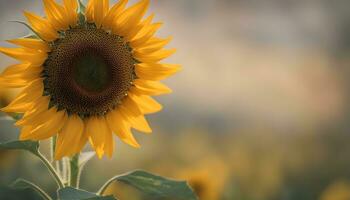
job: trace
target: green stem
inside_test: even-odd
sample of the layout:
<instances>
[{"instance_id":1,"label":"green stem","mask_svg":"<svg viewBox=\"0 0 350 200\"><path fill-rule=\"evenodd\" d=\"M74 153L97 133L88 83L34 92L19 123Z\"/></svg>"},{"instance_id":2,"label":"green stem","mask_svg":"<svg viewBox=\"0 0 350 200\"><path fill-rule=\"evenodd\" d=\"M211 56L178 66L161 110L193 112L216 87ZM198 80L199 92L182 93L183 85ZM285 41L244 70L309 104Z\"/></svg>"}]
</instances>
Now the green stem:
<instances>
[{"instance_id":1,"label":"green stem","mask_svg":"<svg viewBox=\"0 0 350 200\"><path fill-rule=\"evenodd\" d=\"M97 193L99 195L103 195L110 184L117 180L118 180L118 179L121 175L117 176L116 176L110 179L101 187Z\"/></svg>"},{"instance_id":2,"label":"green stem","mask_svg":"<svg viewBox=\"0 0 350 200\"><path fill-rule=\"evenodd\" d=\"M56 142L56 136L53 136L51 139L50 149L51 163L54 163L55 150Z\"/></svg>"},{"instance_id":3,"label":"green stem","mask_svg":"<svg viewBox=\"0 0 350 200\"><path fill-rule=\"evenodd\" d=\"M61 161L62 161L62 177L65 182L65 185L68 186L69 186L70 182L69 180L70 174L69 176L70 172L70 162L69 158L65 157L63 157Z\"/></svg>"},{"instance_id":4,"label":"green stem","mask_svg":"<svg viewBox=\"0 0 350 200\"><path fill-rule=\"evenodd\" d=\"M59 187L60 188L64 188L64 185L62 180L54 168L48 160L39 152L38 152L37 156L38 156L49 170L52 176L53 176Z\"/></svg>"},{"instance_id":5,"label":"green stem","mask_svg":"<svg viewBox=\"0 0 350 200\"><path fill-rule=\"evenodd\" d=\"M52 138L51 136L50 152L51 156L51 164L55 166L57 168L55 168L58 175L59 176L62 178L63 178L63 182L64 182L64 178L62 177L62 173L60 167L60 161L56 160L55 159L55 154L56 144L57 136L53 136Z\"/></svg>"},{"instance_id":6,"label":"green stem","mask_svg":"<svg viewBox=\"0 0 350 200\"><path fill-rule=\"evenodd\" d=\"M60 161L56 160L55 163L57 173L63 178L63 180L65 180L64 177L62 177L62 173L60 165Z\"/></svg>"},{"instance_id":7,"label":"green stem","mask_svg":"<svg viewBox=\"0 0 350 200\"><path fill-rule=\"evenodd\" d=\"M79 188L80 175L79 158L79 153L75 155L70 159L70 186L77 188Z\"/></svg>"}]
</instances>

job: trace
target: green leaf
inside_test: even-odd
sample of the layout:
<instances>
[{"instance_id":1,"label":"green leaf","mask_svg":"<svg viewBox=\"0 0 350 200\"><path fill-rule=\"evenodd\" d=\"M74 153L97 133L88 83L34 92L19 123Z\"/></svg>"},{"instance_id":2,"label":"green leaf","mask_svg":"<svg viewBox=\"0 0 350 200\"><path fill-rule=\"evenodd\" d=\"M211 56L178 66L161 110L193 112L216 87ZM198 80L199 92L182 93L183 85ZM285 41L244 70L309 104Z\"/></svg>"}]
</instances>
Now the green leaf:
<instances>
[{"instance_id":1,"label":"green leaf","mask_svg":"<svg viewBox=\"0 0 350 200\"><path fill-rule=\"evenodd\" d=\"M79 11L77 12L84 13L85 13L86 8L82 1L83 0L78 0L79 4Z\"/></svg>"},{"instance_id":2,"label":"green leaf","mask_svg":"<svg viewBox=\"0 0 350 200\"><path fill-rule=\"evenodd\" d=\"M39 153L39 143L36 141L12 141L10 142L0 143L0 150L26 150L36 155L40 154Z\"/></svg>"},{"instance_id":3,"label":"green leaf","mask_svg":"<svg viewBox=\"0 0 350 200\"><path fill-rule=\"evenodd\" d=\"M164 178L160 176L154 175L144 171L135 171L125 175L118 176L112 179L104 185L100 192L101 194L107 188L109 184L116 180L131 186L137 189L143 193L146 197L146 199L159 200L196 200L198 199L192 190L185 181L177 181Z\"/></svg>"},{"instance_id":4,"label":"green leaf","mask_svg":"<svg viewBox=\"0 0 350 200\"><path fill-rule=\"evenodd\" d=\"M86 8L84 4L83 4L81 0L78 1L79 3L78 17L79 23L80 25L84 25L86 21L85 12Z\"/></svg>"},{"instance_id":5,"label":"green leaf","mask_svg":"<svg viewBox=\"0 0 350 200\"><path fill-rule=\"evenodd\" d=\"M59 199L64 200L69 200L82 199L86 199L96 197L97 195L83 190L79 190L71 187L67 187L58 191L58 195Z\"/></svg>"},{"instance_id":6,"label":"green leaf","mask_svg":"<svg viewBox=\"0 0 350 200\"><path fill-rule=\"evenodd\" d=\"M23 38L34 39L40 39L37 35L31 34L28 35Z\"/></svg>"},{"instance_id":7,"label":"green leaf","mask_svg":"<svg viewBox=\"0 0 350 200\"><path fill-rule=\"evenodd\" d=\"M0 187L0 199L9 200L24 200L22 199L29 200L45 200L37 191L32 188L28 187L23 187L17 188L9 186L4 186L6 187Z\"/></svg>"},{"instance_id":8,"label":"green leaf","mask_svg":"<svg viewBox=\"0 0 350 200\"><path fill-rule=\"evenodd\" d=\"M80 12L78 14L79 23L81 26L85 25L86 19L84 14Z\"/></svg>"},{"instance_id":9,"label":"green leaf","mask_svg":"<svg viewBox=\"0 0 350 200\"><path fill-rule=\"evenodd\" d=\"M30 188L34 190L39 194L40 194L41 197L46 200L51 200L51 197L46 193L39 187L33 183L30 182L22 179L19 179L15 181L11 186L14 188L21 189Z\"/></svg>"},{"instance_id":10,"label":"green leaf","mask_svg":"<svg viewBox=\"0 0 350 200\"><path fill-rule=\"evenodd\" d=\"M81 172L82 168L79 167L79 159L80 155L78 153L71 158L70 159L69 166L70 164L70 186L77 188L79 187L79 179Z\"/></svg>"},{"instance_id":11,"label":"green leaf","mask_svg":"<svg viewBox=\"0 0 350 200\"><path fill-rule=\"evenodd\" d=\"M3 116L0 116L0 121L13 121L15 120L11 117L7 115Z\"/></svg>"},{"instance_id":12,"label":"green leaf","mask_svg":"<svg viewBox=\"0 0 350 200\"><path fill-rule=\"evenodd\" d=\"M83 199L86 200L117 200L112 196L98 196L96 197L91 198L87 199Z\"/></svg>"},{"instance_id":13,"label":"green leaf","mask_svg":"<svg viewBox=\"0 0 350 200\"><path fill-rule=\"evenodd\" d=\"M82 190L77 189L70 187L65 187L67 188L60 189L58 192L58 196L59 200L114 200L116 199L112 196L104 196L106 197L95 195L97 194L92 193Z\"/></svg>"},{"instance_id":14,"label":"green leaf","mask_svg":"<svg viewBox=\"0 0 350 200\"><path fill-rule=\"evenodd\" d=\"M43 163L47 168L53 177L56 181L60 188L63 188L64 186L63 182L52 165L50 163L39 151L39 142L35 141L31 141L27 140L29 141L15 141L3 143L0 143L0 150L25 150L30 152L38 157Z\"/></svg>"}]
</instances>

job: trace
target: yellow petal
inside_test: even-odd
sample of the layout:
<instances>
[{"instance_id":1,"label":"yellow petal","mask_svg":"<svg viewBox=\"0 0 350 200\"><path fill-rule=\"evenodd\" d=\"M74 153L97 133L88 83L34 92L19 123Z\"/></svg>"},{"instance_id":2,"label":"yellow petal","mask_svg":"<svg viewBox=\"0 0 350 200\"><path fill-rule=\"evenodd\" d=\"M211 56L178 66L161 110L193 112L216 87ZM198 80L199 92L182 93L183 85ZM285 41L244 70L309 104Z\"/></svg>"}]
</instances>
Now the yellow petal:
<instances>
[{"instance_id":1,"label":"yellow petal","mask_svg":"<svg viewBox=\"0 0 350 200\"><path fill-rule=\"evenodd\" d=\"M28 136L29 137L32 130L32 127L30 126L26 126L22 128L20 134L20 140L25 141L23 140L27 140Z\"/></svg>"},{"instance_id":2,"label":"yellow petal","mask_svg":"<svg viewBox=\"0 0 350 200\"><path fill-rule=\"evenodd\" d=\"M29 81L21 79L12 80L6 79L0 77L0 87L9 88L20 88L26 86L29 82Z\"/></svg>"},{"instance_id":3,"label":"yellow petal","mask_svg":"<svg viewBox=\"0 0 350 200\"><path fill-rule=\"evenodd\" d=\"M14 124L17 126L22 126L26 124L27 126L35 124L41 124L47 120L47 116L52 116L49 114L45 114L48 110L49 104L49 97L45 97L47 96L37 99L34 103L33 101L33 106L31 110L26 111L23 117ZM43 114L45 115L43 117L42 114Z\"/></svg>"},{"instance_id":4,"label":"yellow petal","mask_svg":"<svg viewBox=\"0 0 350 200\"><path fill-rule=\"evenodd\" d=\"M89 0L86 7L85 15L88 22L91 23L94 21L94 10L95 0Z\"/></svg>"},{"instance_id":5,"label":"yellow petal","mask_svg":"<svg viewBox=\"0 0 350 200\"><path fill-rule=\"evenodd\" d=\"M18 39L8 40L8 42L24 47L45 52L49 52L50 50L50 49L49 45L45 42L41 40L37 39L27 38L20 38Z\"/></svg>"},{"instance_id":6,"label":"yellow petal","mask_svg":"<svg viewBox=\"0 0 350 200\"><path fill-rule=\"evenodd\" d=\"M103 18L106 16L109 11L109 5L110 7L109 2L109 0L102 0L103 2ZM103 20L104 19L100 20L103 21Z\"/></svg>"},{"instance_id":7,"label":"yellow petal","mask_svg":"<svg viewBox=\"0 0 350 200\"><path fill-rule=\"evenodd\" d=\"M141 62L148 63L156 63L168 57L176 52L176 49L172 49L168 50L165 49L157 51L156 52L148 53L138 51L134 51L133 54L136 59Z\"/></svg>"},{"instance_id":8,"label":"yellow petal","mask_svg":"<svg viewBox=\"0 0 350 200\"><path fill-rule=\"evenodd\" d=\"M127 36L131 31L135 27L136 27L146 12L149 6L149 0L141 0L141 1L125 10L120 16L116 22L115 26L117 26L112 30L117 34L123 36Z\"/></svg>"},{"instance_id":9,"label":"yellow petal","mask_svg":"<svg viewBox=\"0 0 350 200\"><path fill-rule=\"evenodd\" d=\"M157 64L139 63L141 64L136 64L135 71L136 75L141 79L157 81L162 80L174 74L180 70L181 69L180 65L168 64Z\"/></svg>"},{"instance_id":10,"label":"yellow petal","mask_svg":"<svg viewBox=\"0 0 350 200\"><path fill-rule=\"evenodd\" d=\"M37 79L31 83L18 94L15 98L10 104L11 106L19 104L31 103L36 100L42 96L44 90L43 81L42 79Z\"/></svg>"},{"instance_id":11,"label":"yellow petal","mask_svg":"<svg viewBox=\"0 0 350 200\"><path fill-rule=\"evenodd\" d=\"M15 124L18 126L38 126L47 122L48 120L49 119L57 113L57 108L54 107L49 109L48 108L49 100L48 102L47 98L43 97L36 101L35 105L37 106L37 107L34 107L33 105L33 109L28 112L26 112L22 119L17 121ZM41 106L41 108L38 107L39 106Z\"/></svg>"},{"instance_id":12,"label":"yellow petal","mask_svg":"<svg viewBox=\"0 0 350 200\"><path fill-rule=\"evenodd\" d=\"M7 76L11 76L11 75L20 73L26 70L30 67L31 67L31 64L29 63L20 63L22 64L18 64L12 65L6 68L3 72L0 77L3 77L9 75Z\"/></svg>"},{"instance_id":13,"label":"yellow petal","mask_svg":"<svg viewBox=\"0 0 350 200\"><path fill-rule=\"evenodd\" d=\"M127 41L131 41L136 37L141 37L139 36L144 28L149 26L151 23L155 15L153 14L152 14L149 16L135 27L127 34L126 39Z\"/></svg>"},{"instance_id":14,"label":"yellow petal","mask_svg":"<svg viewBox=\"0 0 350 200\"><path fill-rule=\"evenodd\" d=\"M56 151L55 158L56 160L60 160L63 156L70 156L75 154L79 152L75 151L77 150L84 130L84 123L80 117L76 115L71 115L73 116L69 116L67 121L58 135L56 145Z\"/></svg>"},{"instance_id":15,"label":"yellow petal","mask_svg":"<svg viewBox=\"0 0 350 200\"><path fill-rule=\"evenodd\" d=\"M111 30L116 19L121 14L125 7L128 2L128 0L121 0L113 6L108 12L103 20L102 27L107 30Z\"/></svg>"},{"instance_id":16,"label":"yellow petal","mask_svg":"<svg viewBox=\"0 0 350 200\"><path fill-rule=\"evenodd\" d=\"M150 42L152 38L157 31L163 24L161 23L156 23L146 26L144 26L139 32L137 36L133 38L130 42L131 47L135 48L136 49L143 46L149 42Z\"/></svg>"},{"instance_id":17,"label":"yellow petal","mask_svg":"<svg viewBox=\"0 0 350 200\"><path fill-rule=\"evenodd\" d=\"M141 47L134 50L144 54L148 53L152 53L161 49L169 43L172 39L172 37L170 37L166 39L160 39L152 40L152 39Z\"/></svg>"},{"instance_id":18,"label":"yellow petal","mask_svg":"<svg viewBox=\"0 0 350 200\"><path fill-rule=\"evenodd\" d=\"M122 104L123 106L124 107L134 115L134 116L141 115L142 113L137 104L128 96L126 96L123 100Z\"/></svg>"},{"instance_id":19,"label":"yellow petal","mask_svg":"<svg viewBox=\"0 0 350 200\"><path fill-rule=\"evenodd\" d=\"M86 130L85 130L89 136L90 142L93 147L95 150L99 158L103 158L102 157L104 153L106 140L107 139L109 138L106 138L108 132L111 133L111 131L108 126L104 117L99 117L93 116L88 119L87 118L86 126Z\"/></svg>"},{"instance_id":20,"label":"yellow petal","mask_svg":"<svg viewBox=\"0 0 350 200\"><path fill-rule=\"evenodd\" d=\"M77 11L78 7L78 3L77 0L64 0L64 6L67 13L67 15L68 21L70 26L75 27L77 24L78 18Z\"/></svg>"},{"instance_id":21,"label":"yellow petal","mask_svg":"<svg viewBox=\"0 0 350 200\"><path fill-rule=\"evenodd\" d=\"M22 80L30 82L39 78L40 76L41 78L41 73L43 72L43 68L41 67L27 67L29 68L22 70L24 71L19 71L19 68L18 71L12 70L12 72L6 71L5 74L4 74L0 76L0 80L3 80L4 82L8 81L10 82L14 80Z\"/></svg>"},{"instance_id":22,"label":"yellow petal","mask_svg":"<svg viewBox=\"0 0 350 200\"><path fill-rule=\"evenodd\" d=\"M127 144L136 148L139 148L140 146L136 140L131 132L130 127L121 114L118 110L111 110L106 116L106 118L108 125L113 132L124 142Z\"/></svg>"},{"instance_id":23,"label":"yellow petal","mask_svg":"<svg viewBox=\"0 0 350 200\"><path fill-rule=\"evenodd\" d=\"M0 47L0 52L6 55L16 59L23 62L28 62L32 64L34 66L40 66L44 63L47 58L47 54L45 52L41 52L33 50L26 48L8 48Z\"/></svg>"},{"instance_id":24,"label":"yellow petal","mask_svg":"<svg viewBox=\"0 0 350 200\"><path fill-rule=\"evenodd\" d=\"M73 151L78 152L82 151L83 147L84 148L87 143L89 139L89 136L86 131L86 123L87 125L86 120L83 125L84 125L84 129L82 133L79 141L77 147L76 145L76 149Z\"/></svg>"},{"instance_id":25,"label":"yellow petal","mask_svg":"<svg viewBox=\"0 0 350 200\"><path fill-rule=\"evenodd\" d=\"M125 125L121 126L121 127L120 131L114 133L119 137L120 137L122 141L131 146L135 148L139 148L141 147L140 145L132 134L130 125L127 125L125 122Z\"/></svg>"},{"instance_id":26,"label":"yellow petal","mask_svg":"<svg viewBox=\"0 0 350 200\"><path fill-rule=\"evenodd\" d=\"M53 26L56 31L59 31L68 29L69 22L68 21L67 14L65 8L55 2L55 0L43 0L45 10L48 20L52 26Z\"/></svg>"},{"instance_id":27,"label":"yellow petal","mask_svg":"<svg viewBox=\"0 0 350 200\"><path fill-rule=\"evenodd\" d=\"M65 111L61 111L57 112L50 117L48 121L43 124L33 128L30 133L30 135L26 138L23 139L39 140L43 140L49 138L58 133L66 122L67 118L67 113L66 115Z\"/></svg>"},{"instance_id":28,"label":"yellow petal","mask_svg":"<svg viewBox=\"0 0 350 200\"><path fill-rule=\"evenodd\" d=\"M88 141L89 138L85 130L85 127L86 123L84 123L84 130L80 139L79 144L77 147L77 150L76 148L75 152L79 152L82 151L82 150L85 146Z\"/></svg>"},{"instance_id":29,"label":"yellow petal","mask_svg":"<svg viewBox=\"0 0 350 200\"><path fill-rule=\"evenodd\" d=\"M94 21L94 15L93 11L95 2L95 0L89 0L89 1L86 6L85 12L86 20L91 23L92 22Z\"/></svg>"},{"instance_id":30,"label":"yellow petal","mask_svg":"<svg viewBox=\"0 0 350 200\"><path fill-rule=\"evenodd\" d=\"M25 125L29 125L38 126L41 124L45 123L49 118L57 113L57 109L56 108L52 108L50 109L42 110L41 112L37 112L29 117L24 118L20 121L16 122L16 125L22 126Z\"/></svg>"},{"instance_id":31,"label":"yellow petal","mask_svg":"<svg viewBox=\"0 0 350 200\"><path fill-rule=\"evenodd\" d=\"M142 47L138 47L141 48L146 47L146 48L150 45L156 44L158 43L162 43L166 41L168 41L168 42L172 40L172 37L170 36L166 39L159 38L157 37L153 37L148 40Z\"/></svg>"},{"instance_id":32,"label":"yellow petal","mask_svg":"<svg viewBox=\"0 0 350 200\"><path fill-rule=\"evenodd\" d=\"M0 109L4 112L12 112L21 113L30 110L34 102L42 96L43 92L43 86L42 79L37 79L28 85L9 105L4 108Z\"/></svg>"},{"instance_id":33,"label":"yellow petal","mask_svg":"<svg viewBox=\"0 0 350 200\"><path fill-rule=\"evenodd\" d=\"M9 105L4 108L1 109L2 112L11 113L11 112L14 113L23 113L30 109L31 109L32 105L31 103L25 103L23 104Z\"/></svg>"},{"instance_id":34,"label":"yellow petal","mask_svg":"<svg viewBox=\"0 0 350 200\"><path fill-rule=\"evenodd\" d=\"M39 16L32 13L26 12L24 12L24 14L31 25L31 26L35 32L37 32L40 36L42 38L47 41L53 41L57 39L58 38L58 34L51 24L47 21L49 20L44 19Z\"/></svg>"},{"instance_id":35,"label":"yellow petal","mask_svg":"<svg viewBox=\"0 0 350 200\"><path fill-rule=\"evenodd\" d=\"M37 100L38 101L33 104L36 106L33 106L33 112L29 112L24 115L22 119L17 121L16 124L18 126L28 126L30 125L35 126L39 126L40 124L44 124L49 118L57 113L57 108L53 107L49 109L48 107L49 103L48 97L41 97L41 98Z\"/></svg>"},{"instance_id":36,"label":"yellow petal","mask_svg":"<svg viewBox=\"0 0 350 200\"><path fill-rule=\"evenodd\" d=\"M94 21L97 27L100 28L102 24L103 19L107 13L109 9L109 0L100 0L96 1L96 0L94 2Z\"/></svg>"},{"instance_id":37,"label":"yellow petal","mask_svg":"<svg viewBox=\"0 0 350 200\"><path fill-rule=\"evenodd\" d=\"M147 121L144 116L144 115L141 114L137 115L131 111L130 112L129 108L124 106L125 105L120 105L119 111L125 119L129 122L132 127L142 132L147 133L151 133L152 131Z\"/></svg>"},{"instance_id":38,"label":"yellow petal","mask_svg":"<svg viewBox=\"0 0 350 200\"><path fill-rule=\"evenodd\" d=\"M42 68L40 67L35 67L35 68L24 70L26 71L14 73L16 72L12 73L14 74L8 73L6 71L6 75L4 74L0 76L0 87L9 88L18 88L26 86L31 82L35 80L39 77L42 72Z\"/></svg>"},{"instance_id":39,"label":"yellow petal","mask_svg":"<svg viewBox=\"0 0 350 200\"><path fill-rule=\"evenodd\" d=\"M143 114L148 114L158 112L162 109L162 105L160 104L155 100L152 97L144 95L139 96L134 94L131 92L129 92L128 96L132 99L139 108Z\"/></svg>"},{"instance_id":40,"label":"yellow petal","mask_svg":"<svg viewBox=\"0 0 350 200\"><path fill-rule=\"evenodd\" d=\"M92 23L93 22L95 23L98 28L100 28L104 19L104 18L107 14L109 9L109 0L90 0L88 4L87 3L86 15L88 22Z\"/></svg>"},{"instance_id":41,"label":"yellow petal","mask_svg":"<svg viewBox=\"0 0 350 200\"><path fill-rule=\"evenodd\" d=\"M170 88L159 82L155 81L151 81L139 79L136 79L134 82L135 87L133 87L129 90L135 94L140 95L147 95L154 96L171 93L172 92Z\"/></svg>"},{"instance_id":42,"label":"yellow petal","mask_svg":"<svg viewBox=\"0 0 350 200\"><path fill-rule=\"evenodd\" d=\"M31 82L39 77L42 71L42 67L34 67L29 63L24 63L22 64L18 64L10 66L4 70L4 71L0 76L0 87L23 87L27 85Z\"/></svg>"}]
</instances>

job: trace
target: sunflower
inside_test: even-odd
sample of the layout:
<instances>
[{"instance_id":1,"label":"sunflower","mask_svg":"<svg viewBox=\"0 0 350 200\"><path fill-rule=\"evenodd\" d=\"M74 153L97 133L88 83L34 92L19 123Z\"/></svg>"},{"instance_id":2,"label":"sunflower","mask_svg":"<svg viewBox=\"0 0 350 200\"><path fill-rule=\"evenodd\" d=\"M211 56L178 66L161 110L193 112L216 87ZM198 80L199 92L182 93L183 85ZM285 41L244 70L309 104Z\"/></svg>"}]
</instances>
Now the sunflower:
<instances>
[{"instance_id":1,"label":"sunflower","mask_svg":"<svg viewBox=\"0 0 350 200\"><path fill-rule=\"evenodd\" d=\"M207 158L198 162L196 165L188 167L189 168L180 169L176 177L182 179L188 180L189 184L201 200L216 200L221 199L222 196L230 175L230 172L228 167L220 158L212 157L211 158Z\"/></svg>"},{"instance_id":2,"label":"sunflower","mask_svg":"<svg viewBox=\"0 0 350 200\"><path fill-rule=\"evenodd\" d=\"M146 133L151 133L152 131L144 115L160 111L163 107L151 97L171 93L170 89L159 81L164 79L178 71L179 65L159 63L164 59L174 53L175 49L163 49L170 42L171 38L164 39L154 36L163 23L153 23L154 13L144 19L144 15L149 6L149 0L143 0L127 8L128 0L121 0L110 7L109 0L89 0L86 6L76 0L63 0L62 5L52 0L43 0L44 8L46 14L44 18L30 12L23 12L34 35L23 38L7 41L18 46L17 48L0 48L0 52L16 59L21 62L8 67L0 77L0 86L6 88L23 88L17 97L6 107L1 111L24 114L15 124L21 128L20 139L37 141L56 137L55 159L60 159L65 156L71 156L81 151L88 140L100 159L105 155L111 157L115 148L113 133L124 142L136 148L141 147L130 130L134 129Z\"/></svg>"},{"instance_id":3,"label":"sunflower","mask_svg":"<svg viewBox=\"0 0 350 200\"><path fill-rule=\"evenodd\" d=\"M321 193L321 195L320 200L346 200L350 199L350 186L349 182L343 180L339 180L332 183Z\"/></svg>"}]
</instances>

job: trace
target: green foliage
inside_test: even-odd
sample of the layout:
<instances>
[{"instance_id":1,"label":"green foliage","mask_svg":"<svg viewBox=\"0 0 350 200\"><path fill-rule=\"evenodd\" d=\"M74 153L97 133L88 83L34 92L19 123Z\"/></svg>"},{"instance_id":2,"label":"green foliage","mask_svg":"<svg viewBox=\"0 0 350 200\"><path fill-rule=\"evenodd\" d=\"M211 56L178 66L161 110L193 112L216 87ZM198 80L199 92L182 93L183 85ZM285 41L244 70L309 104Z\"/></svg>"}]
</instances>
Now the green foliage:
<instances>
[{"instance_id":1,"label":"green foliage","mask_svg":"<svg viewBox=\"0 0 350 200\"><path fill-rule=\"evenodd\" d=\"M81 1L83 0L79 0L78 2L79 4L79 8L78 12L81 13L85 13L86 8L83 2Z\"/></svg>"},{"instance_id":2,"label":"green foliage","mask_svg":"<svg viewBox=\"0 0 350 200\"><path fill-rule=\"evenodd\" d=\"M144 171L135 171L130 173L116 177L107 182L100 190L99 194L103 194L106 188L114 181L118 181L131 186L139 190L147 199L158 200L197 200L197 197L187 184L186 182L167 179L160 176L154 175ZM114 200L115 198L111 196L103 197L86 191L68 187L63 188L62 182L51 165L49 163L42 155L39 151L39 143L34 141L11 141L13 142L0 143L0 149L11 150L25 150L30 152L40 158L50 171L55 178L61 188L58 192L58 196L60 200ZM18 180L10 187L5 187L0 189L0 197L7 197L2 199L20 199L24 197L35 200L44 199L51 199L44 191L34 184L24 180ZM76 157L75 167L77 168L76 172L96 154L92 152L81 153L80 157Z\"/></svg>"},{"instance_id":3,"label":"green foliage","mask_svg":"<svg viewBox=\"0 0 350 200\"><path fill-rule=\"evenodd\" d=\"M4 187L0 187L0 199L9 200L24 200L22 199L29 200L44 200L34 189L30 188L22 188Z\"/></svg>"},{"instance_id":4,"label":"green foliage","mask_svg":"<svg viewBox=\"0 0 350 200\"><path fill-rule=\"evenodd\" d=\"M55 180L61 189L62 188L64 187L63 182L61 178L57 173L53 166L50 163L39 151L39 142L35 141L11 141L13 142L0 143L0 150L25 150L30 152L35 155L40 159L50 172L55 179Z\"/></svg>"},{"instance_id":5,"label":"green foliage","mask_svg":"<svg viewBox=\"0 0 350 200\"><path fill-rule=\"evenodd\" d=\"M39 187L33 183L30 182L22 179L19 179L15 181L11 186L15 188L22 189L29 188L33 190L38 194L44 199L49 200L51 200L50 196L46 193Z\"/></svg>"},{"instance_id":6,"label":"green foliage","mask_svg":"<svg viewBox=\"0 0 350 200\"><path fill-rule=\"evenodd\" d=\"M25 150L30 152L34 154L34 155L38 155L39 153L39 143L35 141L10 141L12 142L0 143L0 150Z\"/></svg>"},{"instance_id":7,"label":"green foliage","mask_svg":"<svg viewBox=\"0 0 350 200\"><path fill-rule=\"evenodd\" d=\"M84 25L86 21L85 14L86 7L85 6L82 2L81 0L77 1L79 2L78 17L80 26L81 25Z\"/></svg>"},{"instance_id":8,"label":"green foliage","mask_svg":"<svg viewBox=\"0 0 350 200\"><path fill-rule=\"evenodd\" d=\"M58 196L59 200L114 200L116 199L112 196L106 196L106 197L95 195L97 194L92 193L82 190L77 189L70 187L65 187L67 188L60 189L58 192Z\"/></svg>"},{"instance_id":9,"label":"green foliage","mask_svg":"<svg viewBox=\"0 0 350 200\"><path fill-rule=\"evenodd\" d=\"M38 187L32 183L29 182L24 180L18 180L10 186L2 187L0 187L0 199L13 200L24 200L22 199L31 200L51 200L51 198L44 192Z\"/></svg>"},{"instance_id":10,"label":"green foliage","mask_svg":"<svg viewBox=\"0 0 350 200\"><path fill-rule=\"evenodd\" d=\"M128 174L115 177L105 184L99 192L103 192L108 186L108 185L114 181L119 181L135 188L142 192L146 197L146 199L159 200L197 200L197 197L187 183L183 181L177 181L164 178L160 176L154 175L144 171L135 171Z\"/></svg>"}]
</instances>

